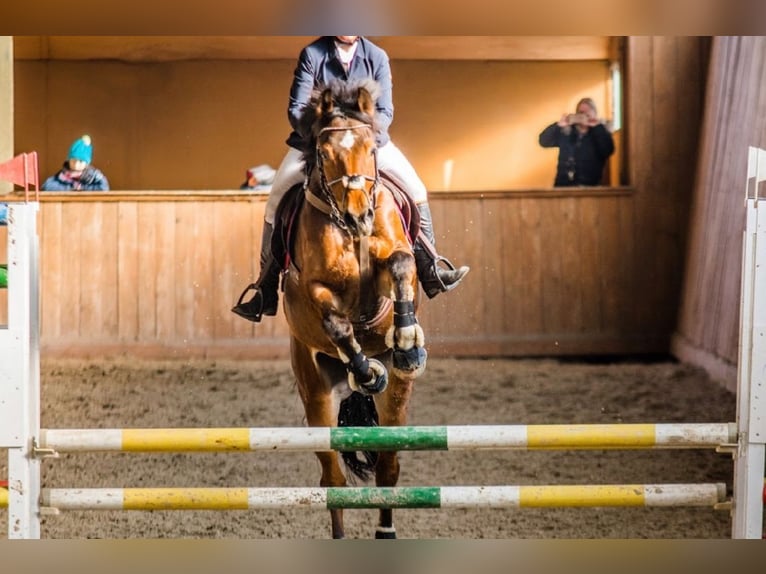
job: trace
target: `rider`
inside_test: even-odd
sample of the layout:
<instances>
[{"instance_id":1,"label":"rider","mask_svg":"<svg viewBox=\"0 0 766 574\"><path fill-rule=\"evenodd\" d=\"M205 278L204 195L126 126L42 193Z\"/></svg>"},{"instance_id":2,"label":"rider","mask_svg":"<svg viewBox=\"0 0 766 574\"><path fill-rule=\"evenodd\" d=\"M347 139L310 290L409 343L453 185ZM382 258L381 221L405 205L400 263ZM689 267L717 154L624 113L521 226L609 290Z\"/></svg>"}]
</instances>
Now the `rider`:
<instances>
[{"instance_id":1,"label":"rider","mask_svg":"<svg viewBox=\"0 0 766 574\"><path fill-rule=\"evenodd\" d=\"M388 128L393 118L392 81L388 56L385 51L364 37L356 36L323 36L302 49L295 71L289 97L288 116L293 130L287 140L289 149L277 171L266 206L260 259L261 269L259 279L245 289L231 311L253 322L260 322L262 315L274 316L278 308L278 289L280 265L272 256L270 247L275 215L280 200L289 189L303 181L305 164L300 149L304 134L299 133L299 119L315 88L329 85L332 81L372 78L380 84L381 92L376 104L378 160L379 167L403 182L405 188L413 197L419 211L421 232L434 245L434 234L426 187L409 162L389 138ZM442 258L424 247L418 239L414 246L418 276L426 294L430 298L455 287L470 270L467 266L455 268L447 261L448 268L437 265ZM243 302L244 297L251 288L256 291L250 300Z\"/></svg>"}]
</instances>

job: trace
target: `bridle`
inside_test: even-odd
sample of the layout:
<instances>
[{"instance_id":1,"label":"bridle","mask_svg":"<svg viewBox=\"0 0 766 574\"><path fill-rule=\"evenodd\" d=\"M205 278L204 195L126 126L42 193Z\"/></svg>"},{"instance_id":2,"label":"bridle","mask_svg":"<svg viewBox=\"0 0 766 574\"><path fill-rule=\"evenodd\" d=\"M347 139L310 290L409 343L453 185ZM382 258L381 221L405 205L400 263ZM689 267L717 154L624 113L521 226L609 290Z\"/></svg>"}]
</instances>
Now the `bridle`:
<instances>
[{"instance_id":1,"label":"bridle","mask_svg":"<svg viewBox=\"0 0 766 574\"><path fill-rule=\"evenodd\" d=\"M376 190L379 180L377 149L373 149L374 177L364 174L345 174L337 178L328 181L323 165L323 160L320 148L320 141L324 133L360 129L372 129L371 124L361 123L351 126L329 126L321 129L317 135L315 151L316 157L316 167L319 177L321 195L317 196L311 192L310 187L306 186L306 197L310 204L330 216L334 223L343 230L348 231L348 227L344 219L346 213L345 204L341 210L332 192L332 187L341 183L345 191L365 189L365 184L371 182L372 184L367 192L373 209L375 208Z\"/></svg>"}]
</instances>

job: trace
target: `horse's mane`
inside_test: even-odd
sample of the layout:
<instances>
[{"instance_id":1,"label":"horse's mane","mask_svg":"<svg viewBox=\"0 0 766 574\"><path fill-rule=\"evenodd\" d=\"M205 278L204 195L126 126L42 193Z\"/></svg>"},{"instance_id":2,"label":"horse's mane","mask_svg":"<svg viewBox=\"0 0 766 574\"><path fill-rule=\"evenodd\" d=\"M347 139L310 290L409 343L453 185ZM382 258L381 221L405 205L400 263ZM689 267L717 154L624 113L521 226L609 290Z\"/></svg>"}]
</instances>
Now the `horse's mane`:
<instances>
[{"instance_id":1,"label":"horse's mane","mask_svg":"<svg viewBox=\"0 0 766 574\"><path fill-rule=\"evenodd\" d=\"M378 83L371 79L344 81L336 80L325 86L319 86L312 91L312 95L299 120L299 131L307 136L303 140L302 150L304 159L308 168L312 167L315 162L315 149L317 137L321 130L337 117L351 118L372 125L376 132L376 120L374 114L369 114L360 108L359 101L360 90L366 90L374 103L380 95L380 87ZM328 90L332 100L332 109L329 113L325 113L324 108L325 94Z\"/></svg>"}]
</instances>

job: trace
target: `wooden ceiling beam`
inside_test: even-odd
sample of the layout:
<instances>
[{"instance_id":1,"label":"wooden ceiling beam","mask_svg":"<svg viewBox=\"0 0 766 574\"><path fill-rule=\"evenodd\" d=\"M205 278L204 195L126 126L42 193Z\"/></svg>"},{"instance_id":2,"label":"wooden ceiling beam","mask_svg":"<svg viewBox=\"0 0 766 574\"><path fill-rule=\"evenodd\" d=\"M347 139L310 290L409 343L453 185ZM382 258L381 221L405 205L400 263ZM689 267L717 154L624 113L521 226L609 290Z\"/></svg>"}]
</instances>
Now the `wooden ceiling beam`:
<instances>
[{"instance_id":1,"label":"wooden ceiling beam","mask_svg":"<svg viewBox=\"0 0 766 574\"><path fill-rule=\"evenodd\" d=\"M302 47L315 37L308 36L15 36L14 41L15 58L21 60L81 60L162 61L212 59L295 59ZM387 51L392 60L605 60L609 58L610 37L606 36L382 36L371 38Z\"/></svg>"}]
</instances>

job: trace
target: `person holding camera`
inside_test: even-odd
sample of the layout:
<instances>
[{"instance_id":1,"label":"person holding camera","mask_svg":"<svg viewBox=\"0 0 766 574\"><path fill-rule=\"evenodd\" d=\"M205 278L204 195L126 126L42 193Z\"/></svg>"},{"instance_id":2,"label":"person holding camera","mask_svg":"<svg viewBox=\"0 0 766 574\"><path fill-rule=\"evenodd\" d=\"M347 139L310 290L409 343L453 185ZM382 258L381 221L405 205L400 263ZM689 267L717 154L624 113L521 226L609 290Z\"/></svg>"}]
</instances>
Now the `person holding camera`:
<instances>
[{"instance_id":1,"label":"person holding camera","mask_svg":"<svg viewBox=\"0 0 766 574\"><path fill-rule=\"evenodd\" d=\"M583 98L578 102L575 114L563 114L559 121L548 126L539 134L539 144L543 147L559 147L559 154L554 186L596 186L601 184L605 163L614 152L614 143L612 135L604 123L597 116L597 111L594 101L590 98Z\"/></svg>"},{"instance_id":2,"label":"person holding camera","mask_svg":"<svg viewBox=\"0 0 766 574\"><path fill-rule=\"evenodd\" d=\"M106 191L110 190L108 181L102 172L91 165L92 159L92 142L89 135L83 135L71 144L67 158L62 167L57 173L49 177L41 186L41 191Z\"/></svg>"}]
</instances>

